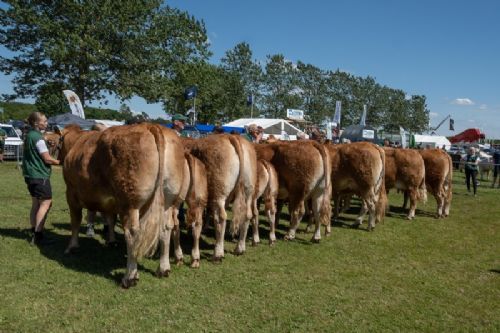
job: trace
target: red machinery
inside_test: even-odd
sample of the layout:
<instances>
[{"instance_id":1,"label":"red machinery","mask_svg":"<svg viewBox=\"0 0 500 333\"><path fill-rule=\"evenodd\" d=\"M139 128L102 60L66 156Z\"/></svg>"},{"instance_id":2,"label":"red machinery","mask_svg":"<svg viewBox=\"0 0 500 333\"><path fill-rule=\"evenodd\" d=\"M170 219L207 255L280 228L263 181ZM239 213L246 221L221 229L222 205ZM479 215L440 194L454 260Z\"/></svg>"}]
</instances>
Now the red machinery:
<instances>
[{"instance_id":1,"label":"red machinery","mask_svg":"<svg viewBox=\"0 0 500 333\"><path fill-rule=\"evenodd\" d=\"M450 143L467 142L475 142L480 140L481 139L485 139L485 134L480 131L479 129L475 128L470 128L456 135L449 138Z\"/></svg>"}]
</instances>

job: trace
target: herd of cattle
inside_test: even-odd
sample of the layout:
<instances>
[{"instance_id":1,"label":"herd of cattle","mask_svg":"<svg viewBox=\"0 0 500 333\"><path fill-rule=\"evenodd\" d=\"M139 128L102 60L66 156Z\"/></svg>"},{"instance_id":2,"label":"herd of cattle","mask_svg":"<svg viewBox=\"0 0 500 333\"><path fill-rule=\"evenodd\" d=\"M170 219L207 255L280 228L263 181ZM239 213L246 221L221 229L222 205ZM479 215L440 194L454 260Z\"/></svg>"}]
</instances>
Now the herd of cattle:
<instances>
[{"instance_id":1,"label":"herd of cattle","mask_svg":"<svg viewBox=\"0 0 500 333\"><path fill-rule=\"evenodd\" d=\"M270 225L269 244L277 242L275 232L282 203L287 202L290 215L290 225L284 239L294 240L301 219L306 213L310 214L308 230L314 224L313 243L321 239L320 225L325 225L325 236L331 233L331 202L333 198L335 217L348 206L351 196L356 195L361 201L361 212L354 225L362 225L364 215L368 213L368 230L374 229L376 223L383 220L387 204L387 192L393 188L403 191L410 200L408 219L414 218L417 201L425 201L428 190L437 200L437 217L448 217L451 202L452 164L449 155L437 149L419 151L406 149L383 148L364 142L337 145L320 143L310 140L253 144L241 136L218 134L199 139L180 138L174 131L159 125L143 123L134 125L112 127L103 131L84 131L76 126L67 126L56 138L48 139L63 165L63 175L67 187L66 195L70 213L72 234L66 252L78 247L78 235L82 217L82 209L101 212L110 226L110 239L114 237L112 225L118 215L123 226L127 250L127 270L122 282L124 288L135 285L138 279L137 262L141 257L154 253L160 244L160 264L157 272L158 276L167 276L170 271L169 248L173 236L175 257L178 263L182 262L183 255L180 244L180 228L178 214L182 203L186 202L186 222L193 235L192 267L199 267L200 261L199 241L206 211L215 228L216 241L213 259L220 262L223 257L227 215L226 209L231 205L233 215L229 229L233 237L238 237L234 254L244 254L248 227L252 223L254 245L259 243L259 203L263 202L264 212Z\"/></svg>"}]
</instances>

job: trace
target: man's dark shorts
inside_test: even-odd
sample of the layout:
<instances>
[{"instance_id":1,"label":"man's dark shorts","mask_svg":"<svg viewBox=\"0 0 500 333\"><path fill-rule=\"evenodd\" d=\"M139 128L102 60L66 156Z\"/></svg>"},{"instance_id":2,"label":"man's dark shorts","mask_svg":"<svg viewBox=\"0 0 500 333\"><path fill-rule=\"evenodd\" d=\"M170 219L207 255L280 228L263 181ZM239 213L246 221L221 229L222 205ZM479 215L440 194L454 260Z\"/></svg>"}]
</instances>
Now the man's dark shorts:
<instances>
[{"instance_id":1,"label":"man's dark shorts","mask_svg":"<svg viewBox=\"0 0 500 333\"><path fill-rule=\"evenodd\" d=\"M41 179L29 178L25 178L25 181L27 185L29 191L32 197L44 200L53 198L52 197L52 193L50 181L49 179Z\"/></svg>"}]
</instances>

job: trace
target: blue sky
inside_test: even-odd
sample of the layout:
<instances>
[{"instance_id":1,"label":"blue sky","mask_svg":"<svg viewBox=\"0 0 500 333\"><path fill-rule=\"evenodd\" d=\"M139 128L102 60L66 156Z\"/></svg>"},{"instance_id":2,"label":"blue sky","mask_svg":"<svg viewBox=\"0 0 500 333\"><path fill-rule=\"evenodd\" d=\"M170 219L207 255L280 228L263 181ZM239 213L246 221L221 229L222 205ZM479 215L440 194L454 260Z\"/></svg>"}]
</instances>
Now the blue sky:
<instances>
[{"instance_id":1,"label":"blue sky","mask_svg":"<svg viewBox=\"0 0 500 333\"><path fill-rule=\"evenodd\" d=\"M249 43L256 59L264 61L266 55L281 53L288 59L312 64L323 69L340 69L359 76L373 76L381 84L402 89L408 93L426 95L431 115L431 125L435 125L449 114L455 119L455 132L450 132L446 122L437 132L443 135L452 135L471 127L477 127L484 131L488 137L500 137L500 1L453 1L449 0L391 1L387 0L371 1L321 1L317 0L301 1L295 0L283 1L177 0L166 2L170 6L185 10L205 22L213 54L211 62L217 63L226 51L243 41ZM136 98L127 102L134 110L147 112L154 116L162 113L160 105L148 105ZM0 93L9 92L11 88L8 79L0 75ZM109 106L117 107L120 103L111 99Z\"/></svg>"}]
</instances>

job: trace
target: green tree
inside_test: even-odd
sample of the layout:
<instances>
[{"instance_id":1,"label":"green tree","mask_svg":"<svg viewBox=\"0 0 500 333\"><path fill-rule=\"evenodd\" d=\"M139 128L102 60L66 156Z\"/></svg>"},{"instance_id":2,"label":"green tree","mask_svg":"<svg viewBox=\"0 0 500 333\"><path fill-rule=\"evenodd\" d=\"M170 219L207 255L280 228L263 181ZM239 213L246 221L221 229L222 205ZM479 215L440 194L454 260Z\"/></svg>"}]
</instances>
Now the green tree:
<instances>
[{"instance_id":1,"label":"green tree","mask_svg":"<svg viewBox=\"0 0 500 333\"><path fill-rule=\"evenodd\" d=\"M104 0L88 1L63 0L59 1L23 1L12 0L4 2L8 5L0 10L0 43L15 54L11 57L0 57L0 70L7 74L14 74L14 91L16 97L38 96L47 81L74 90L79 96L84 106L87 100L97 100L105 98L107 93L112 93L123 99L127 99L134 95L140 96L151 102L162 101L172 87L170 83L176 74L173 70L176 63L185 63L208 57L206 31L203 23L183 12L167 6L162 6L160 0L137 1L133 0L113 1Z\"/></svg>"},{"instance_id":2,"label":"green tree","mask_svg":"<svg viewBox=\"0 0 500 333\"><path fill-rule=\"evenodd\" d=\"M305 110L306 114L313 122L319 123L327 117L333 117L333 113L330 114L331 110L328 106L327 83L325 79L325 72L313 65L303 63L298 60L297 67L297 73L299 82L298 84L302 93L303 105L300 107Z\"/></svg>"},{"instance_id":3,"label":"green tree","mask_svg":"<svg viewBox=\"0 0 500 333\"><path fill-rule=\"evenodd\" d=\"M48 117L64 113L71 111L68 103L62 91L63 87L57 83L47 83L40 86L35 104L37 110L44 113Z\"/></svg>"},{"instance_id":4,"label":"green tree","mask_svg":"<svg viewBox=\"0 0 500 333\"><path fill-rule=\"evenodd\" d=\"M282 55L268 55L265 68L264 85L264 94L263 99L266 116L274 118L285 118L287 108L298 108L303 104L302 91L299 86L298 74L295 66Z\"/></svg>"},{"instance_id":5,"label":"green tree","mask_svg":"<svg viewBox=\"0 0 500 333\"><path fill-rule=\"evenodd\" d=\"M232 49L226 52L224 57L221 60L221 68L228 73L231 77L235 75L240 80L243 87L245 98L250 95L253 95L254 99L254 104L259 103L261 95L263 74L261 66L257 61L252 59L253 54L248 43L239 43ZM239 96L234 96L235 98L239 98Z\"/></svg>"}]
</instances>

